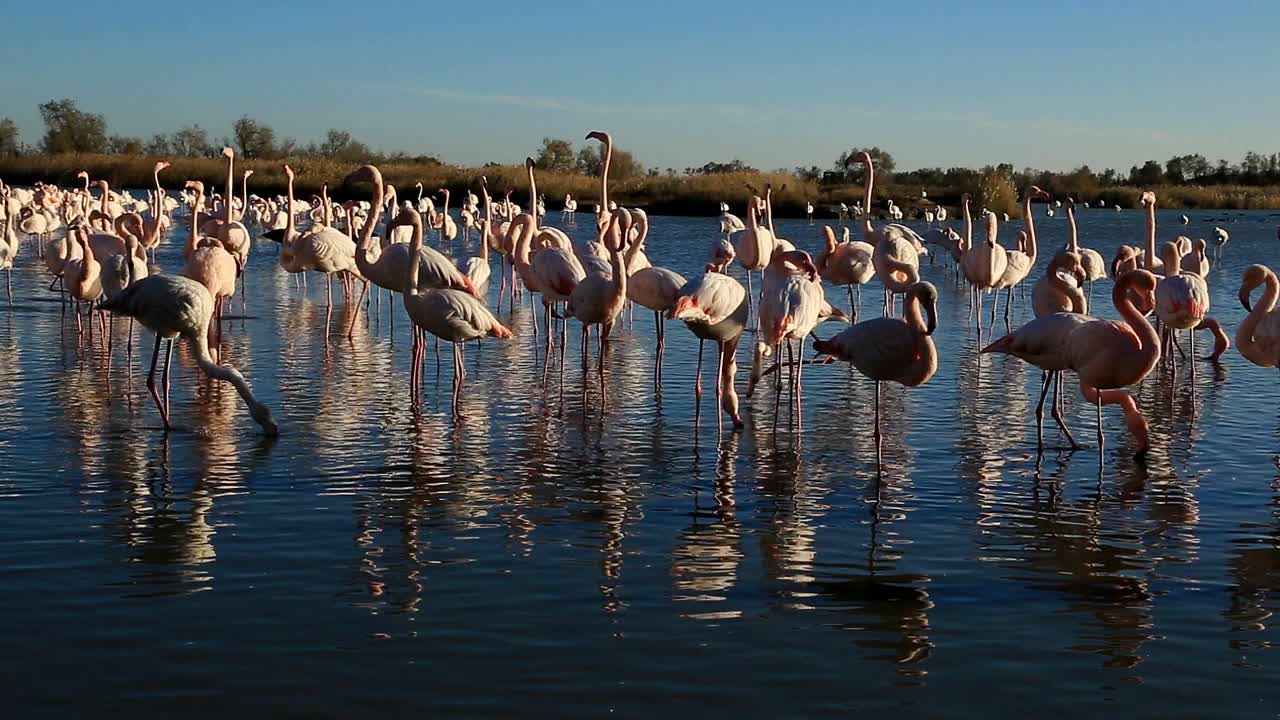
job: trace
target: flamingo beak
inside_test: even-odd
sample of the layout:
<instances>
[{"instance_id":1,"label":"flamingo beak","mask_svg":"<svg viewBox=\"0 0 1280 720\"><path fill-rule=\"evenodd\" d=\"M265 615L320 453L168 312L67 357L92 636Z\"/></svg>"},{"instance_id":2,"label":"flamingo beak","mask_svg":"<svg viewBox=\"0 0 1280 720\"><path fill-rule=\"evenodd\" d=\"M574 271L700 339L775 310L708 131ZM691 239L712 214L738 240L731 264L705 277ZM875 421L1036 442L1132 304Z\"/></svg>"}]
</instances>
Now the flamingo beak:
<instances>
[{"instance_id":1,"label":"flamingo beak","mask_svg":"<svg viewBox=\"0 0 1280 720\"><path fill-rule=\"evenodd\" d=\"M1239 300L1246 311L1252 312L1252 309L1248 289L1242 289L1239 294Z\"/></svg>"}]
</instances>

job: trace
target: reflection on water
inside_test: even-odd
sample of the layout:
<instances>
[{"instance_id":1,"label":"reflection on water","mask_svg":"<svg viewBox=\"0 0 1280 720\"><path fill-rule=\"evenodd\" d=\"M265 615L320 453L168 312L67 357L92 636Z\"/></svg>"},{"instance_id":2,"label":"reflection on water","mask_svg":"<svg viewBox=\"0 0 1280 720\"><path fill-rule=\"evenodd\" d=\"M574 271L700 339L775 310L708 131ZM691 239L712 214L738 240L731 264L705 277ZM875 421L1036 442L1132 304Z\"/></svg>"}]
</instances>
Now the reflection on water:
<instances>
[{"instance_id":1,"label":"reflection on water","mask_svg":"<svg viewBox=\"0 0 1280 720\"><path fill-rule=\"evenodd\" d=\"M812 715L859 704L1010 716L1021 700L1077 712L1140 702L1152 712L1242 711L1275 694L1272 617L1280 587L1280 484L1272 458L1280 443L1273 378L1232 353L1200 370L1195 393L1163 366L1134 391L1151 424L1151 460L1136 465L1118 413L1108 409L1109 451L1101 479L1091 447L1072 454L1048 423L1044 457L1035 454L1034 408L1040 372L1008 356L980 356L961 290L942 261L924 271L941 289L938 374L922 388L883 387L884 467L877 473L872 433L874 386L845 364L806 368L803 433L770 382L745 407L742 433L717 434L711 383L698 421L693 389L698 343L677 323L669 325L664 386L652 388L653 319L643 312L617 329L606 357L606 397L592 368L584 391L576 327L570 328L566 372L544 367L527 296L500 316L521 333L514 341L467 346L468 378L454 409L450 349L428 351L421 404L409 402L409 328L397 299L379 298L346 341L347 308L338 292L328 341L323 281L301 290L275 264L276 245L263 242L250 260L248 310L227 322L223 350L277 414L283 437L263 440L231 388L205 380L184 351L175 356L172 408L180 432L164 436L144 385L152 339L139 331L128 357L126 323L115 324L112 354L79 338L42 274L23 262L14 275L16 307L0 310L0 535L5 552L7 695L69 714L93 712L92 697L129 697L145 715L171 714L197 697L212 712L237 711L242 697L272 715L324 715L336 704L397 713L432 706L490 716L521 710L577 716L643 708L656 693L700 712ZM1210 277L1215 315L1232 330L1244 315L1233 298L1242 267L1265 258L1274 218L1233 214L1232 246ZM693 274L715 229L707 219L654 218L653 263ZM1082 241L1105 255L1141 231L1137 213L1085 213ZM1068 423L1086 446L1094 442L1093 413L1069 379L1063 394ZM820 228L784 220L783 235L813 250ZM1030 695L1048 677L1069 677L1077 693ZM1047 220L1044 245L1065 242L1065 223ZM180 236L161 248L160 265L174 268ZM1186 231L1204 234L1223 218L1199 218ZM509 679L509 693L494 693L495 666ZM80 692L64 692L71 671Z\"/></svg>"}]
</instances>

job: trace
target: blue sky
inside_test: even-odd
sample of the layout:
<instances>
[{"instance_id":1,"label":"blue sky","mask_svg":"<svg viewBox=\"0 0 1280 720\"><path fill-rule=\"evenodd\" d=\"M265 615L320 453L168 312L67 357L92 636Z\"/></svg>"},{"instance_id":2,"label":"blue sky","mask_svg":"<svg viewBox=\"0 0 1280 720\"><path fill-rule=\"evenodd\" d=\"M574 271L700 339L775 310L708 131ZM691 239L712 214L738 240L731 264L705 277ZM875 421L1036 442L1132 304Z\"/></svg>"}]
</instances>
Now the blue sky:
<instances>
[{"instance_id":1,"label":"blue sky","mask_svg":"<svg viewBox=\"0 0 1280 720\"><path fill-rule=\"evenodd\" d=\"M1280 4L1263 2L1169 3L1146 2L1002 3L734 2L529 3L345 2L70 2L44 0L6 6L0 48L0 114L14 117L28 143L42 135L37 103L64 96L106 116L113 132L145 136L195 122L222 136L245 112L302 141L318 138L330 127L344 128L377 149L428 152L457 163L514 162L535 151L544 135L579 140L590 129L606 129L649 166L676 168L738 158L761 168L830 163L843 147L878 145L895 154L902 168L998 163L1062 169L1079 165L1126 168L1145 159L1196 151L1237 161L1247 150L1280 151L1280 42Z\"/></svg>"}]
</instances>

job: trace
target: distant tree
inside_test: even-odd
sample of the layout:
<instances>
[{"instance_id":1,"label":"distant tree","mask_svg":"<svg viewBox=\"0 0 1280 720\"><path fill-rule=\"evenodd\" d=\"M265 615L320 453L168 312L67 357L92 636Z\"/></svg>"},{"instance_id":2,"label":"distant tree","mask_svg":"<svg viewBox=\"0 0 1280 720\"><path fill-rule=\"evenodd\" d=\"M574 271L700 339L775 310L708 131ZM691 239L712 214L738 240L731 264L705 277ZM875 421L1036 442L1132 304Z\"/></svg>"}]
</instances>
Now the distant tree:
<instances>
[{"instance_id":1,"label":"distant tree","mask_svg":"<svg viewBox=\"0 0 1280 720\"><path fill-rule=\"evenodd\" d=\"M0 118L0 157L12 157L18 154L19 148L19 134L18 127L14 121L9 117Z\"/></svg>"},{"instance_id":2,"label":"distant tree","mask_svg":"<svg viewBox=\"0 0 1280 720\"><path fill-rule=\"evenodd\" d=\"M631 153L614 147L610 170L611 178L622 180L638 177L644 174L645 170L644 166ZM580 149L577 155L577 166L579 171L588 175L599 175L603 167L604 155L604 145L594 144Z\"/></svg>"},{"instance_id":3,"label":"distant tree","mask_svg":"<svg viewBox=\"0 0 1280 720\"><path fill-rule=\"evenodd\" d=\"M143 140L139 137L131 137L116 135L112 135L108 140L108 149L110 153L122 155L139 155L143 153L144 149L144 145Z\"/></svg>"},{"instance_id":4,"label":"distant tree","mask_svg":"<svg viewBox=\"0 0 1280 720\"><path fill-rule=\"evenodd\" d=\"M542 146L536 158L536 162L539 168L556 172L569 172L575 170L575 158L572 143L567 140L544 137L542 141Z\"/></svg>"},{"instance_id":5,"label":"distant tree","mask_svg":"<svg viewBox=\"0 0 1280 720\"><path fill-rule=\"evenodd\" d=\"M210 154L210 145L207 131L198 125L186 126L173 133L169 141L169 149L172 154L185 157L201 157Z\"/></svg>"},{"instance_id":6,"label":"distant tree","mask_svg":"<svg viewBox=\"0 0 1280 720\"><path fill-rule=\"evenodd\" d=\"M52 100L38 105L46 130L42 143L42 149L47 153L102 153L108 149L107 124L104 116L81 111L74 100L64 98L60 100Z\"/></svg>"},{"instance_id":7,"label":"distant tree","mask_svg":"<svg viewBox=\"0 0 1280 720\"><path fill-rule=\"evenodd\" d=\"M1164 179L1164 173L1160 163L1153 160L1148 160L1141 167L1135 166L1131 168L1129 177L1130 183L1136 186L1143 187L1153 186L1161 184Z\"/></svg>"},{"instance_id":8,"label":"distant tree","mask_svg":"<svg viewBox=\"0 0 1280 720\"><path fill-rule=\"evenodd\" d=\"M349 132L330 128L327 132L324 142L319 146L317 154L324 157L349 162L358 162L370 159L371 153L367 145L354 139Z\"/></svg>"},{"instance_id":9,"label":"distant tree","mask_svg":"<svg viewBox=\"0 0 1280 720\"><path fill-rule=\"evenodd\" d=\"M711 162L705 164L699 168L695 169L695 173L701 175L707 175L740 172L755 173L759 172L756 168L749 166L739 159L735 159L727 163Z\"/></svg>"},{"instance_id":10,"label":"distant tree","mask_svg":"<svg viewBox=\"0 0 1280 720\"><path fill-rule=\"evenodd\" d=\"M835 162L835 171L844 173L847 182L862 182L863 176L863 167L858 162L858 158L863 151L871 156L878 177L889 178L896 168L896 163L891 154L877 147L870 148L853 148L840 154Z\"/></svg>"},{"instance_id":11,"label":"distant tree","mask_svg":"<svg viewBox=\"0 0 1280 720\"><path fill-rule=\"evenodd\" d=\"M817 165L812 165L808 167L798 166L794 169L794 174L798 177L805 180L816 181L820 179L822 175L822 171Z\"/></svg>"},{"instance_id":12,"label":"distant tree","mask_svg":"<svg viewBox=\"0 0 1280 720\"><path fill-rule=\"evenodd\" d=\"M144 151L150 155L169 155L171 146L169 136L163 133L156 133L147 141L144 147Z\"/></svg>"},{"instance_id":13,"label":"distant tree","mask_svg":"<svg viewBox=\"0 0 1280 720\"><path fill-rule=\"evenodd\" d=\"M275 134L271 127L245 114L233 123L234 143L241 155L247 159L257 159L274 157L276 153Z\"/></svg>"}]
</instances>

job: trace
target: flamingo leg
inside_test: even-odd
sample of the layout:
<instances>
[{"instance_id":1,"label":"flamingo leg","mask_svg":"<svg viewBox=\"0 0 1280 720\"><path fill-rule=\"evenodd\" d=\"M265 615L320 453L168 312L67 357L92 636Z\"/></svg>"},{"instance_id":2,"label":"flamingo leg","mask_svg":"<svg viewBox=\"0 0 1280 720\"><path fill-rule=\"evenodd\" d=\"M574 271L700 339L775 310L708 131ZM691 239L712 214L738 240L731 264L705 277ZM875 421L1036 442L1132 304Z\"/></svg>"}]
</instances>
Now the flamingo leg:
<instances>
[{"instance_id":1,"label":"flamingo leg","mask_svg":"<svg viewBox=\"0 0 1280 720\"><path fill-rule=\"evenodd\" d=\"M147 387L160 414L166 431L170 429L167 412L156 387L155 376L161 347L162 337L157 333L153 356L147 381Z\"/></svg>"},{"instance_id":2,"label":"flamingo leg","mask_svg":"<svg viewBox=\"0 0 1280 720\"><path fill-rule=\"evenodd\" d=\"M1056 371L1051 373L1054 377L1054 401L1052 411L1052 416L1061 431L1066 437L1072 450L1076 450L1080 448L1078 444L1074 439L1064 419L1062 410L1061 393L1062 382L1061 371Z\"/></svg>"},{"instance_id":3,"label":"flamingo leg","mask_svg":"<svg viewBox=\"0 0 1280 720\"><path fill-rule=\"evenodd\" d=\"M882 466L882 436L880 423L881 409L881 385L880 381L875 381L875 420L874 439L876 448L877 470L879 471Z\"/></svg>"},{"instance_id":4,"label":"flamingo leg","mask_svg":"<svg viewBox=\"0 0 1280 720\"><path fill-rule=\"evenodd\" d=\"M1043 427L1044 405L1050 386L1050 379L1052 374L1047 371L1042 371L1041 390L1040 397L1035 411L1035 415L1037 420L1037 447L1038 453L1043 453Z\"/></svg>"},{"instance_id":5,"label":"flamingo leg","mask_svg":"<svg viewBox=\"0 0 1280 720\"><path fill-rule=\"evenodd\" d=\"M695 381L695 397L699 404L703 394L701 379L702 381L702 373L703 355L705 340L700 339L699 344L698 360Z\"/></svg>"},{"instance_id":6,"label":"flamingo leg","mask_svg":"<svg viewBox=\"0 0 1280 720\"><path fill-rule=\"evenodd\" d=\"M171 366L172 351L174 340L170 339L166 341L165 360L163 379L164 409L164 417L167 430L170 416Z\"/></svg>"}]
</instances>

